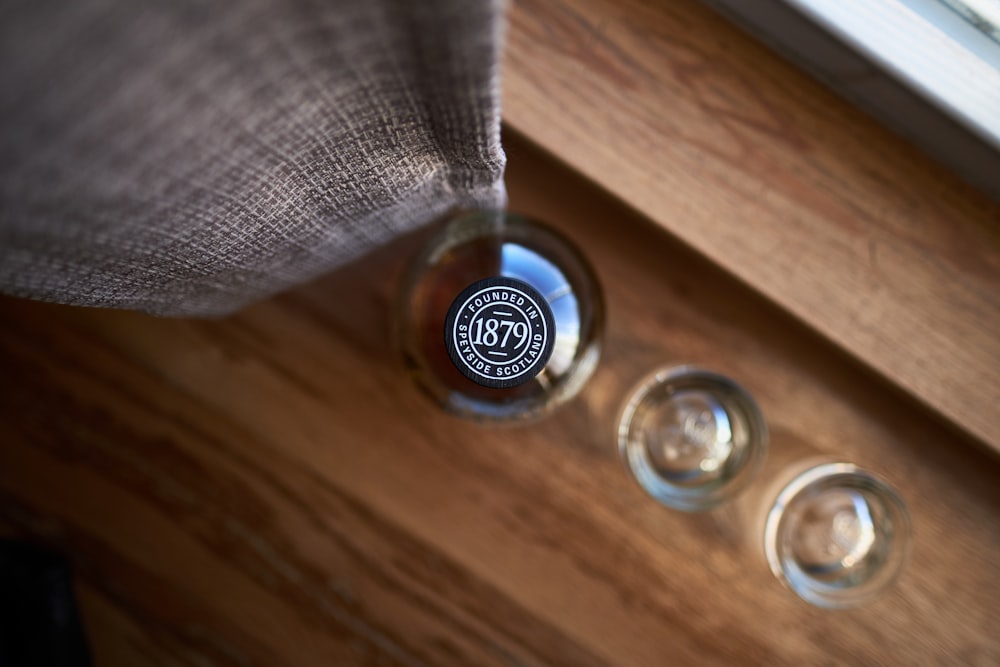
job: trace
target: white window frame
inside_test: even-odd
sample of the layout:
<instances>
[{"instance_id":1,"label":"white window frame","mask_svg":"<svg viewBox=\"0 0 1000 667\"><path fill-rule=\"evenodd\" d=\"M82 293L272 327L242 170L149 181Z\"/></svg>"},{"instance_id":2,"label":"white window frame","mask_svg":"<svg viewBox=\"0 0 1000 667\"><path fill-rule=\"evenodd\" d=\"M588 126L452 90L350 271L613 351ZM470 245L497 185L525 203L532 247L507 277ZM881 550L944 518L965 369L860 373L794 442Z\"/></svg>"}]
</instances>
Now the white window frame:
<instances>
[{"instance_id":1,"label":"white window frame","mask_svg":"<svg viewBox=\"0 0 1000 667\"><path fill-rule=\"evenodd\" d=\"M996 198L1000 200L1000 45L944 3L966 2L988 15L995 4L1000 16L1000 0L704 0L845 95Z\"/></svg>"}]
</instances>

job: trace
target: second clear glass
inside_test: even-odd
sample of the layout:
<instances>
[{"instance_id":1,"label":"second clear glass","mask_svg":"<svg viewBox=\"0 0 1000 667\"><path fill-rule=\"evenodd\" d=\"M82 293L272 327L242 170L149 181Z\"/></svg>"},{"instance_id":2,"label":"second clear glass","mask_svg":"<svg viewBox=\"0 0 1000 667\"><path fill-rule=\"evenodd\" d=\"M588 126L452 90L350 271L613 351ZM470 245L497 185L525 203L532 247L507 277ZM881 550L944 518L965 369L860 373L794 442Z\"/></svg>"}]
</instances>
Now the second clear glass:
<instances>
[{"instance_id":1,"label":"second clear glass","mask_svg":"<svg viewBox=\"0 0 1000 667\"><path fill-rule=\"evenodd\" d=\"M807 602L820 607L832 609L852 607L869 602L890 588L905 567L911 547L911 523L906 506L894 490L881 478L848 462L812 459L790 466L771 486L773 496L763 517L763 549L768 564L775 576Z\"/></svg>"}]
</instances>

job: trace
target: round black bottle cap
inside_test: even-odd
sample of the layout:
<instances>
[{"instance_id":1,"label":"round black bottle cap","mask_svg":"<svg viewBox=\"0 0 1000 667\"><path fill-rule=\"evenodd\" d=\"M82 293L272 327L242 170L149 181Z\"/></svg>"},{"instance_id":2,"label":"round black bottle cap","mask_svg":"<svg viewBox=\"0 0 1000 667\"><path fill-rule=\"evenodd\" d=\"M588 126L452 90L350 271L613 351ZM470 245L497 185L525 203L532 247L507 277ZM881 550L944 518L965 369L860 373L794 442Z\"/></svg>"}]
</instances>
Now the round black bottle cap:
<instances>
[{"instance_id":1,"label":"round black bottle cap","mask_svg":"<svg viewBox=\"0 0 1000 667\"><path fill-rule=\"evenodd\" d=\"M535 377L545 366L552 352L555 340L555 320L550 306L541 293L523 281L507 277L492 277L472 283L458 295L449 308L444 333L446 348L453 363L463 375L478 384L493 388L507 388L521 385Z\"/></svg>"}]
</instances>

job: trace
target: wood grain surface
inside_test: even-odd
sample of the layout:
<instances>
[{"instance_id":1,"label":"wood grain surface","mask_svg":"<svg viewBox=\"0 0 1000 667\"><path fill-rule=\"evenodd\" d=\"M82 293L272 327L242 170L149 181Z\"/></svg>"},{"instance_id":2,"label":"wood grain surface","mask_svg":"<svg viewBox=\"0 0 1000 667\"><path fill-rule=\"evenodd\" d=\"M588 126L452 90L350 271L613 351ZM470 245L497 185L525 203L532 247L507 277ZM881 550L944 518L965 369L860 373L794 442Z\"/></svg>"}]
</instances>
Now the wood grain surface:
<instances>
[{"instance_id":1,"label":"wood grain surface","mask_svg":"<svg viewBox=\"0 0 1000 667\"><path fill-rule=\"evenodd\" d=\"M669 664L996 664L1000 659L1000 475L1000 463L956 429L727 274L514 136L509 138L511 203L569 233L593 260L607 292L609 315L605 359L580 397L544 422L498 429L467 423L438 411L408 379L389 342L392 301L402 268L423 239L405 238L344 270L221 321L169 320L0 299L0 531L60 548L71 560L97 665L569 665L630 667ZM867 608L831 614L808 606L783 589L756 554L741 502L713 515L689 516L667 510L646 497L619 463L613 441L614 419L626 389L658 363L699 363L739 379L758 397L771 424L774 452L828 452L872 468L897 485L912 510L916 537L912 560L897 589Z\"/></svg>"},{"instance_id":2,"label":"wood grain surface","mask_svg":"<svg viewBox=\"0 0 1000 667\"><path fill-rule=\"evenodd\" d=\"M1000 208L694 0L512 0L504 76L504 116L513 127L770 298L829 339L1000 452Z\"/></svg>"}]
</instances>

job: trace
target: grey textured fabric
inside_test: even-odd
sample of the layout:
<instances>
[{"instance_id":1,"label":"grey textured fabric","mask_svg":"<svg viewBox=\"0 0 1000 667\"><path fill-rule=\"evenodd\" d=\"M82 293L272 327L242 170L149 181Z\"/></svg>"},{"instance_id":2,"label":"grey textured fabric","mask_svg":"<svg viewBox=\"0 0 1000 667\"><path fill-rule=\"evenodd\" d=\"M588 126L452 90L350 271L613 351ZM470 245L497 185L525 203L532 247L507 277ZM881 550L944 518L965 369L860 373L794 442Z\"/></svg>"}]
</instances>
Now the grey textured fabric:
<instances>
[{"instance_id":1,"label":"grey textured fabric","mask_svg":"<svg viewBox=\"0 0 1000 667\"><path fill-rule=\"evenodd\" d=\"M220 315L326 271L403 232L460 207L501 207L504 203L498 72L503 8L500 0L246 0L231 3L183 0L9 0L0 5L0 292L72 304L132 308L165 315Z\"/></svg>"}]
</instances>

